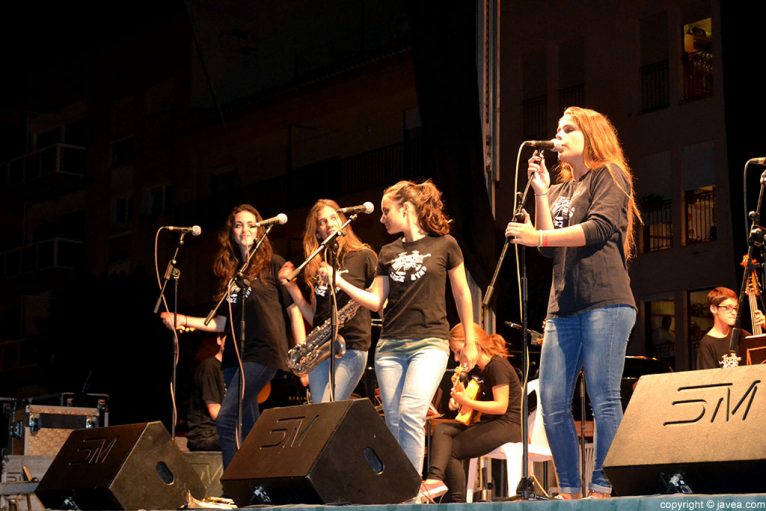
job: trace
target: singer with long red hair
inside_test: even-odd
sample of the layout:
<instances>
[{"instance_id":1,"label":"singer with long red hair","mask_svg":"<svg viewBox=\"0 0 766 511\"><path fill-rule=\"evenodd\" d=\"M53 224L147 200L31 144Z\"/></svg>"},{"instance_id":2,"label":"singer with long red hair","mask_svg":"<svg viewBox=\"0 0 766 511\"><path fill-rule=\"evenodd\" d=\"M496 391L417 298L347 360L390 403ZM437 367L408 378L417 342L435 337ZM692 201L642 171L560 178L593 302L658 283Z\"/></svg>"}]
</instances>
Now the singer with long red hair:
<instances>
[{"instance_id":1,"label":"singer with long red hair","mask_svg":"<svg viewBox=\"0 0 766 511\"><path fill-rule=\"evenodd\" d=\"M628 263L634 252L634 222L640 219L634 198L632 173L625 157L614 127L607 117L597 111L570 106L559 120L555 138L561 143L558 155L558 183L553 184L545 163L536 152L529 160L528 174L535 197L535 221L533 226L528 214L523 222L509 222L505 233L513 243L539 247L543 255L553 259L552 283L549 298L540 366L540 391L545 429L559 480L560 498L569 499L580 497L580 469L578 441L571 406L576 381L580 370L584 369L587 390L592 407L597 434L595 440L595 464L588 495L591 499L609 497L612 487L603 470L603 463L623 415L620 388L628 339L636 318L636 308L628 273Z\"/></svg>"}]
</instances>

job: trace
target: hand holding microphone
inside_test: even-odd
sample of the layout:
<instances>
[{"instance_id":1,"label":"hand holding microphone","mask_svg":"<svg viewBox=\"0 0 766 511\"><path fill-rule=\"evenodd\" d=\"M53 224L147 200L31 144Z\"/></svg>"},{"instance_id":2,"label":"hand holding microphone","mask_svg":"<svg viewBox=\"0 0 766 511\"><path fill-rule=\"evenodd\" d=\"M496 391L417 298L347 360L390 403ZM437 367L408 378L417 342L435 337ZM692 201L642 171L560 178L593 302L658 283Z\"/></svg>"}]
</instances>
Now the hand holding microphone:
<instances>
[{"instance_id":1,"label":"hand holding microphone","mask_svg":"<svg viewBox=\"0 0 766 511\"><path fill-rule=\"evenodd\" d=\"M550 186L551 178L545 163L545 158L541 151L535 151L533 155L528 161L528 177L536 197L541 197L546 196Z\"/></svg>"}]
</instances>

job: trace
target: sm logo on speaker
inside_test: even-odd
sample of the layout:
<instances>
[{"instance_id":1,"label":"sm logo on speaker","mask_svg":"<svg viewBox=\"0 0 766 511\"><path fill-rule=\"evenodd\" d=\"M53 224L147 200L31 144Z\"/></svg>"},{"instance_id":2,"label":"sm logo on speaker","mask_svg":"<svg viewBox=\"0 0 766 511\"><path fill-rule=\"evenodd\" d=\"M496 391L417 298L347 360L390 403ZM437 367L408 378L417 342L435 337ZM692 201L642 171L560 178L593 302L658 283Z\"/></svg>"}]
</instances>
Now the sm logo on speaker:
<instances>
[{"instance_id":1,"label":"sm logo on speaker","mask_svg":"<svg viewBox=\"0 0 766 511\"><path fill-rule=\"evenodd\" d=\"M107 457L117 443L117 437L97 437L95 438L83 438L81 442L75 449L73 458L69 460L69 465L83 465L100 464L106 462Z\"/></svg>"},{"instance_id":2,"label":"sm logo on speaker","mask_svg":"<svg viewBox=\"0 0 766 511\"><path fill-rule=\"evenodd\" d=\"M727 422L737 420L745 421L751 411L761 380L753 380L747 388L743 383L736 385L732 382L726 382L678 387L676 391L682 399L673 400L671 404L673 412L678 418L663 422L663 426L699 423L704 421L710 423L721 421Z\"/></svg>"},{"instance_id":3,"label":"sm logo on speaker","mask_svg":"<svg viewBox=\"0 0 766 511\"><path fill-rule=\"evenodd\" d=\"M320 418L320 414L286 417L276 419L268 432L268 438L264 438L258 447L261 449L271 449L300 448Z\"/></svg>"}]
</instances>

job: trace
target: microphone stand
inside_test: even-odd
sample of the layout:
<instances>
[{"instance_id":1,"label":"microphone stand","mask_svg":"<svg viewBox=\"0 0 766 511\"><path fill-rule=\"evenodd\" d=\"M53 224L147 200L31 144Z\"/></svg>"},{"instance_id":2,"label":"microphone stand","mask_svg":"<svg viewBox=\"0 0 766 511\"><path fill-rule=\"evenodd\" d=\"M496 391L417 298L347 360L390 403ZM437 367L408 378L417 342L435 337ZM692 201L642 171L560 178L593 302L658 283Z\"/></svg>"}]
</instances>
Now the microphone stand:
<instances>
[{"instance_id":1,"label":"microphone stand","mask_svg":"<svg viewBox=\"0 0 766 511\"><path fill-rule=\"evenodd\" d=\"M740 333L740 328L746 292L748 277L756 248L762 249L764 240L764 228L759 225L761 211L764 193L764 189L766 186L766 170L761 174L760 185L761 185L757 202L756 210L749 214L752 223L750 232L748 238L747 266L744 273L738 298L738 309L734 326L733 325L729 347L729 355L724 355L724 359L721 362L723 367L737 366L739 361L738 354L737 356Z\"/></svg>"},{"instance_id":2,"label":"microphone stand","mask_svg":"<svg viewBox=\"0 0 766 511\"><path fill-rule=\"evenodd\" d=\"M517 498L525 500L535 499L534 486L534 481L529 475L528 458L529 460L528 435L528 397L526 389L528 378L529 337L528 324L528 286L526 256L526 246L519 246L521 274L520 278L521 290L521 313L522 335L522 373L524 380L524 387L522 391L521 431L522 441L522 477L516 489ZM518 208L514 215L515 221L520 222L524 221L523 207L529 186L529 180L524 193L518 204Z\"/></svg>"},{"instance_id":3,"label":"microphone stand","mask_svg":"<svg viewBox=\"0 0 766 511\"><path fill-rule=\"evenodd\" d=\"M528 321L528 284L526 258L526 246L519 246L521 275L520 274L521 296L522 365L522 372L524 383L522 391L521 431L522 441L522 477L516 488L516 496L512 499L521 500L545 499L537 496L534 492L535 481L529 474L528 417L528 396L526 387L528 379L529 336ZM531 179L528 179L524 192L519 194L520 198L514 216L514 222L524 222L524 206L531 183ZM505 244L509 243L507 238Z\"/></svg>"},{"instance_id":4,"label":"microphone stand","mask_svg":"<svg viewBox=\"0 0 766 511\"><path fill-rule=\"evenodd\" d=\"M184 238L187 232L181 232L178 239L173 256L168 263L163 279L163 283L161 287L160 294L155 304L153 311L154 314L158 313L160 306L162 302L167 284L171 276L177 280L180 276L180 270L176 267L178 255L181 247L184 243Z\"/></svg>"},{"instance_id":5,"label":"microphone stand","mask_svg":"<svg viewBox=\"0 0 766 511\"><path fill-rule=\"evenodd\" d=\"M171 432L171 438L175 440L175 432L177 416L175 393L177 381L177 367L179 356L179 345L177 320L178 306L178 289L181 272L177 266L177 258L181 247L184 243L184 238L187 232L180 232L173 256L168 262L160 292L152 313L157 314L164 299L164 293L168 282L171 277L174 279L173 304L174 309L173 320L173 359L171 379L171 399L172 403Z\"/></svg>"},{"instance_id":6,"label":"microphone stand","mask_svg":"<svg viewBox=\"0 0 766 511\"><path fill-rule=\"evenodd\" d=\"M236 444L238 449L241 443L243 416L243 398L245 390L245 377L243 367L241 364L241 358L244 351L246 329L245 308L245 304L251 285L250 281L245 277L244 272L248 267L254 255L267 237L274 224L269 224L265 229L263 236L258 239L254 247L248 251L248 256L241 267L235 275L231 277L227 285L227 289L217 303L204 320L205 326L210 322L225 299L231 295L235 284L239 291L238 300L240 305L239 342L240 380L240 392L238 398L239 403L238 410L238 416L236 430Z\"/></svg>"},{"instance_id":7,"label":"microphone stand","mask_svg":"<svg viewBox=\"0 0 766 511\"><path fill-rule=\"evenodd\" d=\"M325 261L332 265L333 269L332 278L330 284L330 330L331 334L330 343L329 370L330 402L335 402L335 366L336 344L338 333L338 311L336 291L336 284L337 272L340 271L338 257L338 244L336 238L333 243L328 244L325 250Z\"/></svg>"},{"instance_id":8,"label":"microphone stand","mask_svg":"<svg viewBox=\"0 0 766 511\"><path fill-rule=\"evenodd\" d=\"M488 309L494 290L495 284L499 275L500 270L503 264L510 242L508 238L506 238L497 263L491 280L485 292L483 301L482 302L482 310L485 311ZM530 181L528 181L520 201L518 210L514 213L514 217L518 222L518 219L530 187ZM525 324L523 328L527 328ZM523 222L523 215L521 218Z\"/></svg>"}]
</instances>

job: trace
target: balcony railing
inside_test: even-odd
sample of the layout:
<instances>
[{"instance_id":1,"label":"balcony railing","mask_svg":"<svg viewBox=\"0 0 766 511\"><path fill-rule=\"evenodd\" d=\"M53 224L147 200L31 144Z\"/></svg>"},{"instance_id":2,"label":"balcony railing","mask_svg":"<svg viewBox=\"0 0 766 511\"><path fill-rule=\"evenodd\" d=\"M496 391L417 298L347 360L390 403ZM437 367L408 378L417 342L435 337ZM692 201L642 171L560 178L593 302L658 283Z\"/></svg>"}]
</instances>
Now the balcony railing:
<instances>
[{"instance_id":1,"label":"balcony railing","mask_svg":"<svg viewBox=\"0 0 766 511\"><path fill-rule=\"evenodd\" d=\"M669 62L666 60L640 67L641 83L641 112L648 112L668 107L670 103L669 90Z\"/></svg>"},{"instance_id":2,"label":"balcony railing","mask_svg":"<svg viewBox=\"0 0 766 511\"><path fill-rule=\"evenodd\" d=\"M641 205L644 220L643 231L643 252L651 252L668 249L672 248L672 200L658 197L649 197L643 199Z\"/></svg>"},{"instance_id":3,"label":"balcony railing","mask_svg":"<svg viewBox=\"0 0 766 511\"><path fill-rule=\"evenodd\" d=\"M0 183L5 187L21 186L52 175L84 176L86 169L86 147L57 143L0 163Z\"/></svg>"},{"instance_id":4,"label":"balcony railing","mask_svg":"<svg viewBox=\"0 0 766 511\"><path fill-rule=\"evenodd\" d=\"M689 100L699 99L713 96L713 52L701 51L691 53L685 53L683 56L683 71L684 99Z\"/></svg>"},{"instance_id":5,"label":"balcony railing","mask_svg":"<svg viewBox=\"0 0 766 511\"><path fill-rule=\"evenodd\" d=\"M80 266L84 258L83 241L60 238L52 238L19 247L0 253L0 266L3 278L10 278L43 270L58 269L72 270Z\"/></svg>"},{"instance_id":6,"label":"balcony railing","mask_svg":"<svg viewBox=\"0 0 766 511\"><path fill-rule=\"evenodd\" d=\"M717 240L716 207L715 189L699 189L687 191L685 195L686 211L686 227L685 245L694 244Z\"/></svg>"}]
</instances>

